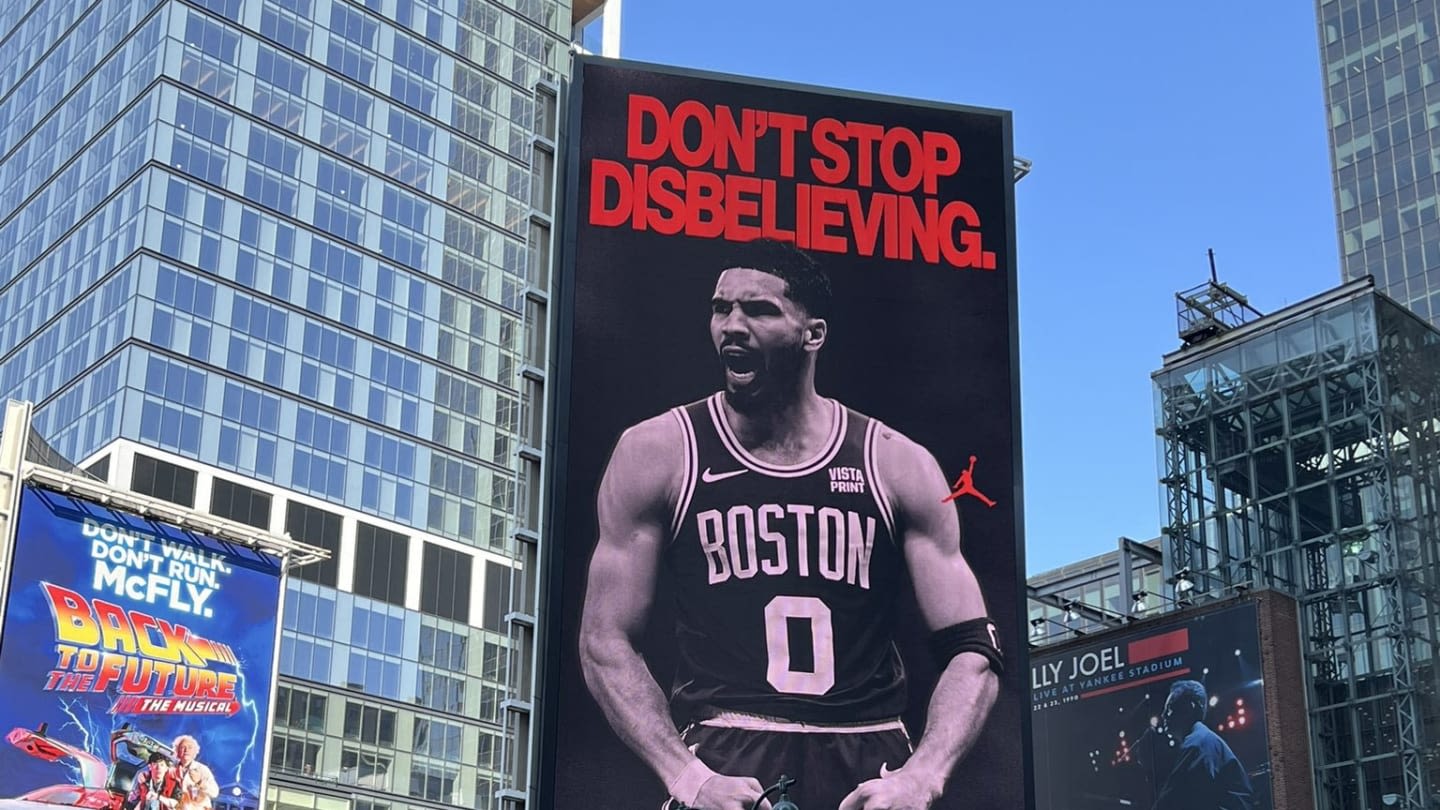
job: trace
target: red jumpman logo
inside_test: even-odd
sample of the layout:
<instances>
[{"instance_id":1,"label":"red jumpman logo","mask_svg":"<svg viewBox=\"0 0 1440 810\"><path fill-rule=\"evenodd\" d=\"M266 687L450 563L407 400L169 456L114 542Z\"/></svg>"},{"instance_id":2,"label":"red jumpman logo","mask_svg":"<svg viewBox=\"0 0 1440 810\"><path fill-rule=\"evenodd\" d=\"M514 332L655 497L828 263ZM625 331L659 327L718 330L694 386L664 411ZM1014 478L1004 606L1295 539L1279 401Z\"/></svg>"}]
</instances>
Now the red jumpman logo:
<instances>
[{"instance_id":1,"label":"red jumpman logo","mask_svg":"<svg viewBox=\"0 0 1440 810\"><path fill-rule=\"evenodd\" d=\"M971 495L992 508L996 505L996 501L992 500L976 489L973 480L973 472L977 459L973 454L969 460L969 468L961 473L954 483L951 494L942 500L942 503L954 501L963 495Z\"/></svg>"}]
</instances>

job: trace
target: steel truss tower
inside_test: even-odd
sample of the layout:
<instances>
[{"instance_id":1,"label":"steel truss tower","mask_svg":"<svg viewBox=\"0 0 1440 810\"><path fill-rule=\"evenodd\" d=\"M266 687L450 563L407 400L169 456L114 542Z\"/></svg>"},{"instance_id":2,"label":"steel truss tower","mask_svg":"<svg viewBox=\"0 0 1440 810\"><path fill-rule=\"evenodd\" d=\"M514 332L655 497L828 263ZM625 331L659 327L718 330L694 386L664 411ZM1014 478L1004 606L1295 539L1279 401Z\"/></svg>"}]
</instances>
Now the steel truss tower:
<instances>
[{"instance_id":1,"label":"steel truss tower","mask_svg":"<svg viewBox=\"0 0 1440 810\"><path fill-rule=\"evenodd\" d=\"M1248 586L1285 590L1300 601L1318 807L1327 810L1435 807L1440 710L1435 699L1440 527L1440 333L1361 281L1194 343L1168 356L1154 378L1166 508L1165 549L1168 576L1187 569L1194 599L1219 597Z\"/></svg>"}]
</instances>

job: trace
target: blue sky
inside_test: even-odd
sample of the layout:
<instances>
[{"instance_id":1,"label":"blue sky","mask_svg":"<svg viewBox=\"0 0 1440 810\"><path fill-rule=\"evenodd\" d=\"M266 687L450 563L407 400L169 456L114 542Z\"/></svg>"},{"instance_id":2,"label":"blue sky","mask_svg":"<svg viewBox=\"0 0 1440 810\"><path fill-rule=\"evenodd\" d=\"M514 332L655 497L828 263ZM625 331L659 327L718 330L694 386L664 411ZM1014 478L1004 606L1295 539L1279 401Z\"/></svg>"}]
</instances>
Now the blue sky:
<instances>
[{"instance_id":1,"label":"blue sky","mask_svg":"<svg viewBox=\"0 0 1440 810\"><path fill-rule=\"evenodd\" d=\"M626 58L805 83L1013 110L1016 154L1034 160L1035 171L1016 187L1027 566L1031 574L1114 549L1117 536L1156 537L1163 518L1150 377L1164 354L1177 348L1174 294L1208 279L1207 247L1215 249L1221 278L1266 313L1337 285L1340 276L1314 7L1309 3L1226 0L1197 3L936 0L883 3L737 0L709 5L682 0L624 0L622 54Z\"/></svg>"}]
</instances>

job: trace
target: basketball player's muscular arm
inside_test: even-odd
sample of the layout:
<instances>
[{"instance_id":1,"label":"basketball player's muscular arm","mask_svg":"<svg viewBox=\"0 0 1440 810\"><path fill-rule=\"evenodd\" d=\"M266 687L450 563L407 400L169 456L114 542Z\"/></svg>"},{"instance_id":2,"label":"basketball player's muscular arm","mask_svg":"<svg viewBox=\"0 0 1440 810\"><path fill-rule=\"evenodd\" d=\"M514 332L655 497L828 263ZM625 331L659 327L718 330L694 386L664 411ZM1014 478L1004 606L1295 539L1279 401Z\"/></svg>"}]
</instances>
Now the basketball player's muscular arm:
<instances>
[{"instance_id":1,"label":"basketball player's muscular arm","mask_svg":"<svg viewBox=\"0 0 1440 810\"><path fill-rule=\"evenodd\" d=\"M684 470L681 449L685 440L673 416L663 414L628 429L618 442L600 485L597 501L599 539L590 563L580 631L581 664L586 683L617 735L669 786L697 760L681 739L672 721L664 693L651 674L637 647L647 622ZM702 810L747 810L763 790L756 779L716 775L705 781L693 806Z\"/></svg>"},{"instance_id":2,"label":"basketball player's muscular arm","mask_svg":"<svg viewBox=\"0 0 1440 810\"><path fill-rule=\"evenodd\" d=\"M952 503L941 503L950 492L943 474L930 452L888 428L876 445L877 474L889 495L918 604L929 631L988 615L978 583L961 552L959 518ZM939 677L929 702L925 730L905 766L880 778L861 783L842 803L839 810L925 810L942 794L947 778L978 736L998 693L998 679L983 655L963 652L951 659Z\"/></svg>"}]
</instances>

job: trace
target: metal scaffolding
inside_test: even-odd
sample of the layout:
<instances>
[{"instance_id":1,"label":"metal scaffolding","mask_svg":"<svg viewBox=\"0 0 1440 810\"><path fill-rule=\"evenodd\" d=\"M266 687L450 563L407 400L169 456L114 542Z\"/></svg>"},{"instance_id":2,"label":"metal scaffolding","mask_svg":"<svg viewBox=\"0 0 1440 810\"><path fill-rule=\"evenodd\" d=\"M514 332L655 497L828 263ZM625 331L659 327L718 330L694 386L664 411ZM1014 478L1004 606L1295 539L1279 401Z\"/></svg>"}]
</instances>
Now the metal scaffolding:
<instances>
[{"instance_id":1,"label":"metal scaffolding","mask_svg":"<svg viewBox=\"0 0 1440 810\"><path fill-rule=\"evenodd\" d=\"M526 237L527 286L524 298L524 365L521 370L521 446L517 451L517 493L512 548L515 563L510 579L507 614L506 675L507 697L502 705L502 739L496 807L515 810L529 806L532 794L531 776L536 753L533 729L539 665L536 635L542 561L540 541L543 532L544 464L548 418L546 405L551 329L549 302L552 278L553 211L557 197L556 146L559 135L559 87L544 81L535 87L536 107L535 134L530 140L531 198Z\"/></svg>"},{"instance_id":2,"label":"metal scaffolding","mask_svg":"<svg viewBox=\"0 0 1440 810\"><path fill-rule=\"evenodd\" d=\"M1436 807L1436 749L1429 741L1440 740L1434 654L1440 577L1436 569L1440 488L1440 333L1374 291L1367 279L1187 345L1169 357L1154 377L1166 507L1165 546L1167 573L1189 568L1196 598L1220 597L1240 587L1271 587L1289 592L1300 603L1318 807L1328 810Z\"/></svg>"}]
</instances>

